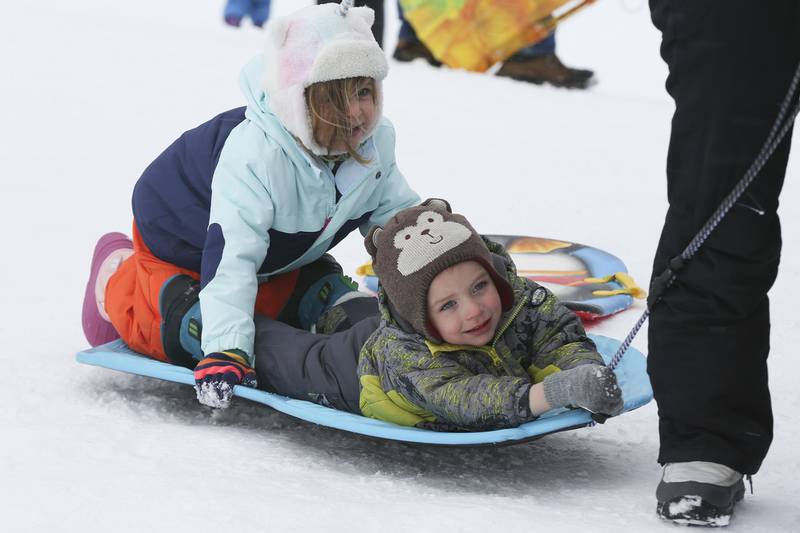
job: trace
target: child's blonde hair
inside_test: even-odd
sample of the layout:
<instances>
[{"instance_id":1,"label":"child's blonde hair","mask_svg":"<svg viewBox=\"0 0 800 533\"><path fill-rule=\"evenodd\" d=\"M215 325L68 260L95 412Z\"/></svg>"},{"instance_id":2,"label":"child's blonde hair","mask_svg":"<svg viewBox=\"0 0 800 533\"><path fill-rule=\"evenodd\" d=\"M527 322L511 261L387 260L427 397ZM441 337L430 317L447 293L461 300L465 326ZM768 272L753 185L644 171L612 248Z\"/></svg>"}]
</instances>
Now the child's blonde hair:
<instances>
[{"instance_id":1,"label":"child's blonde hair","mask_svg":"<svg viewBox=\"0 0 800 533\"><path fill-rule=\"evenodd\" d=\"M354 97L365 82L369 86L373 103L377 104L376 84L374 78L364 77L354 77L314 83L307 88L305 94L311 120L314 141L321 146L329 148L340 142L345 148L346 153L360 163L365 164L370 162L356 152L357 146L353 146L351 142L352 126L350 122L348 110L350 99ZM324 135L322 125L331 126L330 134Z\"/></svg>"}]
</instances>

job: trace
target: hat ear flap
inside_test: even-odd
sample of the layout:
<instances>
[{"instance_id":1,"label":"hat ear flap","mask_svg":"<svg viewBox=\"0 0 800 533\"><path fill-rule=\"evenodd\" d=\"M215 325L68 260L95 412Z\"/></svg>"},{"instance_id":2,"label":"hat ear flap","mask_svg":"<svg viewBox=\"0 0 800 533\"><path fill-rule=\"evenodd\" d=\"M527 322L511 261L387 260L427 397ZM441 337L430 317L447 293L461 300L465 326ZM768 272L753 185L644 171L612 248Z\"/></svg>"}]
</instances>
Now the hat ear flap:
<instances>
[{"instance_id":1,"label":"hat ear flap","mask_svg":"<svg viewBox=\"0 0 800 533\"><path fill-rule=\"evenodd\" d=\"M426 200L420 205L428 206L445 210L449 213L453 213L450 204L446 200L437 198L430 198Z\"/></svg>"},{"instance_id":2,"label":"hat ear flap","mask_svg":"<svg viewBox=\"0 0 800 533\"><path fill-rule=\"evenodd\" d=\"M370 229L365 237L365 242L364 240L365 247L370 255L374 261L377 251L377 240L383 229L381 226L375 225L370 228Z\"/></svg>"}]
</instances>

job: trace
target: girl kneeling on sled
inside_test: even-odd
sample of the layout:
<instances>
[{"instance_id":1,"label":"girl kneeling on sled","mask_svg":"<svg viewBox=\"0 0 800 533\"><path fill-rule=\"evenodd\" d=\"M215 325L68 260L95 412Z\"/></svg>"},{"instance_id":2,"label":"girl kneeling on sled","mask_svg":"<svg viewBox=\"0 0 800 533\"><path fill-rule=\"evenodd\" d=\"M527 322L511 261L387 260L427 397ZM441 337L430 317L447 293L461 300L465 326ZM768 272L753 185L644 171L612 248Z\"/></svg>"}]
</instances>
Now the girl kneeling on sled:
<instances>
[{"instance_id":1,"label":"girl kneeling on sled","mask_svg":"<svg viewBox=\"0 0 800 533\"><path fill-rule=\"evenodd\" d=\"M92 346L121 337L133 349L157 359L194 369L199 401L214 407L226 407L236 384L255 386L254 357L254 313L273 317L298 327L309 328L338 302L353 322L378 312L373 298L354 298L355 286L326 252L357 227L365 233L372 224L382 224L399 210L419 202L395 164L393 126L382 115L382 81L387 73L387 61L370 30L374 15L368 8L350 8L348 3L311 6L268 23L266 52L245 66L239 80L248 105L230 110L183 134L146 169L133 190L133 240L115 232L101 238L95 250L83 308L83 328Z\"/></svg>"},{"instance_id":2,"label":"girl kneeling on sled","mask_svg":"<svg viewBox=\"0 0 800 533\"><path fill-rule=\"evenodd\" d=\"M553 408L573 406L609 416L620 414L624 405L614 373L606 368L577 316L560 303L550 291L531 280L518 276L512 260L501 246L479 236L463 216L452 213L444 200L427 200L423 205L402 210L383 226L372 228L365 242L380 281L379 298L381 318L365 320L345 332L324 336L301 332L280 334L287 327L267 319L260 320L256 349L258 381L269 390L302 399L306 399L402 425L438 430L487 430L518 426ZM359 353L355 372L355 353Z\"/></svg>"}]
</instances>

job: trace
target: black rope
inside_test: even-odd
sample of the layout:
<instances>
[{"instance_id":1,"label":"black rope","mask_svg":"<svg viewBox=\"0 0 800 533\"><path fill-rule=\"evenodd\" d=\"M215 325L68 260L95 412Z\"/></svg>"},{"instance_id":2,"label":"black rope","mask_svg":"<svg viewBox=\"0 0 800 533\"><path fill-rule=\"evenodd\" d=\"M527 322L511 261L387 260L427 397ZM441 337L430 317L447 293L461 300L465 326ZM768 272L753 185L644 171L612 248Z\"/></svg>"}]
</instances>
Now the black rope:
<instances>
[{"instance_id":1,"label":"black rope","mask_svg":"<svg viewBox=\"0 0 800 533\"><path fill-rule=\"evenodd\" d=\"M768 136L756 158L732 191L724 198L720 205L686 247L681 254L669 260L666 269L652 280L646 309L620 346L608 366L612 370L618 365L633 340L647 319L653 306L660 300L664 291L670 287L686 264L693 257L763 168L791 128L800 110L800 101L794 108L786 119L788 111L800 81L800 65L799 63L775 121Z\"/></svg>"}]
</instances>

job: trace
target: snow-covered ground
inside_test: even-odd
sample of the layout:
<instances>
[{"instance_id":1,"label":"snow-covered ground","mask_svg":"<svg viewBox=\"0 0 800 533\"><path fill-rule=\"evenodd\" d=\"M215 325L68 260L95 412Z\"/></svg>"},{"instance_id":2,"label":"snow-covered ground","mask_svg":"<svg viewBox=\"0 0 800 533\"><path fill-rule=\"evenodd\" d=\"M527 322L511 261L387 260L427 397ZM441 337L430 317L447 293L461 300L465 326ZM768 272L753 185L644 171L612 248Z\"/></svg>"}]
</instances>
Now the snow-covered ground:
<instances>
[{"instance_id":1,"label":"snow-covered ground","mask_svg":"<svg viewBox=\"0 0 800 533\"><path fill-rule=\"evenodd\" d=\"M468 449L438 448L377 441L314 426L241 400L224 413L199 407L191 388L75 364L74 353L86 346L80 327L80 304L95 238L106 231L130 229L130 190L144 167L181 132L240 102L237 71L261 46L263 32L250 27L230 29L219 20L224 0L108 2L100 0L41 1L5 3L0 21L0 162L0 231L2 236L0 330L0 523L6 532L117 531L467 531L650 532L673 531L654 516L654 488L659 476L655 404L604 424L512 447ZM384 111L396 123L400 167L422 196L445 196L482 231L559 237L604 248L624 259L635 278L645 286L666 205L664 169L672 105L663 89L665 73L645 0L603 0L563 26L558 49L565 63L596 68L600 83L587 92L560 90L417 64L391 64ZM784 259L773 295L773 344L770 366L776 424L774 445L755 482L755 492L740 505L730 531L800 532L800 413L797 384L799 238L798 152L794 152L783 193ZM624 337L642 309L642 304L601 324L595 332ZM355 234L334 250L349 271L366 257ZM394 49L394 2L387 2L387 50ZM310 1L274 0L274 13L285 13ZM634 344L646 351L644 330Z\"/></svg>"}]
</instances>

